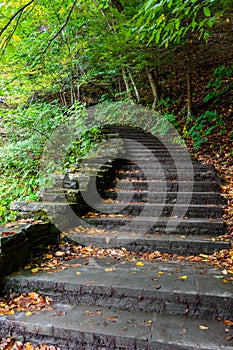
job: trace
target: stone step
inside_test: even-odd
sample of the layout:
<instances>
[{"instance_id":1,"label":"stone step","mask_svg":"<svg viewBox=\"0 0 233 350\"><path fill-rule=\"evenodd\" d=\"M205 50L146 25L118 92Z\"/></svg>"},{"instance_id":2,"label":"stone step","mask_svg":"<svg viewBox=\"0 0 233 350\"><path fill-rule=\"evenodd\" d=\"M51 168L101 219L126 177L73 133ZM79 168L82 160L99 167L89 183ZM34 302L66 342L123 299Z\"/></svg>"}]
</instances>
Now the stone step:
<instances>
[{"instance_id":1,"label":"stone step","mask_svg":"<svg viewBox=\"0 0 233 350\"><path fill-rule=\"evenodd\" d=\"M42 188L40 191L40 195L41 201L48 202L63 202L65 198L69 203L75 203L79 200L81 195L79 189L73 189L55 188Z\"/></svg>"},{"instance_id":2,"label":"stone step","mask_svg":"<svg viewBox=\"0 0 233 350\"><path fill-rule=\"evenodd\" d=\"M179 178L180 180L184 179L189 179L193 177L194 180L204 181L208 180L209 181L213 180L214 182L216 179L216 174L210 171L205 172L199 171L195 171L182 169L176 170L178 169L168 168L164 169L164 167L160 168L162 169L156 169L152 172L148 172L148 168L146 168L146 174L141 168L139 171L131 170L126 171L122 170L116 173L116 176L121 179L129 179L134 180L132 179L141 180L146 180L161 179L174 180Z\"/></svg>"},{"instance_id":3,"label":"stone step","mask_svg":"<svg viewBox=\"0 0 233 350\"><path fill-rule=\"evenodd\" d=\"M215 318L233 319L233 282L224 283L221 279L216 279L216 274L221 276L221 272L204 266L196 269L189 264L182 265L180 261L174 264L164 263L143 262L144 266L137 267L137 261L116 260L112 258L102 259L90 259L90 265L80 265L80 258L69 260L71 267L66 268L64 263L56 273L48 273L44 271L40 271L35 275L28 269L6 277L5 282L5 287L8 292L25 292L36 291L49 297L56 302L63 303L93 305L97 307L106 307L127 310L154 312L170 315L178 315L208 319ZM225 279L231 275L224 275Z\"/></svg>"},{"instance_id":4,"label":"stone step","mask_svg":"<svg viewBox=\"0 0 233 350\"><path fill-rule=\"evenodd\" d=\"M118 154L118 159L122 158L123 159L142 160L140 159L147 160L154 159L156 160L163 161L163 159L168 161L173 162L173 158L172 156L169 152L165 151L158 152L158 151L154 152L150 152L146 151L144 155L142 151L137 153L133 151L131 152L130 152L126 150L123 152ZM104 164L104 160L106 163L112 159L108 157L100 157L98 160L98 157L83 160L81 164L83 166L87 165ZM188 163L191 159L187 158L187 153L183 154L182 151L177 151L173 156L174 156L176 160ZM111 158L114 160L115 158L116 157Z\"/></svg>"},{"instance_id":5,"label":"stone step","mask_svg":"<svg viewBox=\"0 0 233 350\"><path fill-rule=\"evenodd\" d=\"M216 181L177 181L149 181L126 181L123 180L119 181L114 181L112 186L125 191L140 190L145 190L151 192L160 192L162 191L173 192L219 192L219 183Z\"/></svg>"},{"instance_id":6,"label":"stone step","mask_svg":"<svg viewBox=\"0 0 233 350\"><path fill-rule=\"evenodd\" d=\"M120 151L122 152L126 151L132 153L148 153L148 151L152 151L151 152L156 154L157 152L163 154L161 153L170 154L176 154L180 153L183 155L189 155L189 157L194 157L190 154L189 154L187 149L183 147L179 147L170 145L164 146L166 145L159 145L155 144L152 142L144 142L142 143L135 141L131 144L127 143L124 142L124 145Z\"/></svg>"},{"instance_id":7,"label":"stone step","mask_svg":"<svg viewBox=\"0 0 233 350\"><path fill-rule=\"evenodd\" d=\"M0 336L7 337L23 338L25 342L39 343L42 342L52 346L57 346L61 350L76 350L80 349L109 350L171 350L232 350L232 341L228 341L232 336L232 332L230 329L226 334L226 327L223 322L215 320L195 319L190 319L183 316L173 316L140 311L129 311L100 307L81 305L73 305L55 303L52 310L42 311L29 317L25 316L25 313L21 312L15 316L7 316L1 317L0 324Z\"/></svg>"},{"instance_id":8,"label":"stone step","mask_svg":"<svg viewBox=\"0 0 233 350\"><path fill-rule=\"evenodd\" d=\"M110 230L106 230L98 234L90 229L81 228L83 229L78 232L70 230L66 235L67 239L72 243L77 245L92 246L102 248L120 248L125 247L127 250L135 252L150 252L159 251L163 253L178 254L185 256L204 254L212 254L217 251L230 248L230 242L218 240L209 235L197 235L187 236L175 234L148 234L143 232L137 231L137 233L133 232L125 232L122 230L118 232Z\"/></svg>"},{"instance_id":9,"label":"stone step","mask_svg":"<svg viewBox=\"0 0 233 350\"><path fill-rule=\"evenodd\" d=\"M109 199L116 200L124 202L129 200L133 202L148 202L148 192L132 191L116 191L110 192L104 192L104 198ZM218 193L206 192L193 192L191 198L191 204L211 204L224 205L225 201L223 197ZM158 203L164 203L164 192L150 192L150 198L151 202ZM165 202L173 204L177 202L177 197L178 193L174 192L166 192L166 198ZM183 192L179 194L179 203L186 203L190 198L190 192Z\"/></svg>"},{"instance_id":10,"label":"stone step","mask_svg":"<svg viewBox=\"0 0 233 350\"><path fill-rule=\"evenodd\" d=\"M179 194L179 204L187 204L190 200L190 204L199 205L207 204L214 205L224 205L225 203L224 199L218 193L204 192L194 193L190 195L190 192L183 192ZM43 188L41 195L42 201L49 202L63 202L65 197L69 203L74 203L80 200L81 195L79 190L66 189L60 188ZM106 192L103 194L103 198L115 200L119 201L120 203L125 202L136 202L147 203L148 199L148 192L126 191L122 191L118 192L112 191L114 192ZM178 193L174 192L150 192L150 203L168 203L175 204L177 200Z\"/></svg>"},{"instance_id":11,"label":"stone step","mask_svg":"<svg viewBox=\"0 0 233 350\"><path fill-rule=\"evenodd\" d=\"M204 164L194 163L192 165L193 171L202 172L208 172L215 173L216 175L216 170L212 166ZM119 171L119 170L124 171L129 171L131 172L139 170L141 168L132 162L123 162L121 163L120 164L120 169L116 169ZM179 165L179 169L184 170L190 171L190 164L186 162ZM176 170L177 168L175 164L171 167L169 163L169 165L164 164L162 168L164 169L162 170L167 170L171 169L172 170ZM150 168L149 167L150 164L145 163L146 168ZM155 169L156 171L156 166Z\"/></svg>"},{"instance_id":12,"label":"stone step","mask_svg":"<svg viewBox=\"0 0 233 350\"><path fill-rule=\"evenodd\" d=\"M150 200L149 202L145 203L132 203L128 202L118 203L98 203L98 211L101 213L121 214L126 215L137 216L142 215L145 217L157 217L161 215L163 217L172 217L174 208L174 205L165 203L159 204L154 203ZM194 218L201 218L214 219L222 217L223 211L221 206L211 205L191 205L190 206L188 202L184 204L177 204L176 212L175 213L177 217L184 217L185 212L185 217Z\"/></svg>"},{"instance_id":13,"label":"stone step","mask_svg":"<svg viewBox=\"0 0 233 350\"><path fill-rule=\"evenodd\" d=\"M219 219L190 218L186 218L181 221L177 218L151 217L142 217L144 216L131 217L122 215L120 216L110 214L109 216L105 216L92 218L86 218L85 220L88 224L102 228L110 229L111 228L128 231L129 230L132 232L144 231L146 233L167 233L167 225L169 225L170 233L178 234L191 235L206 235L212 234L213 236L220 235L224 234L225 230L225 225L223 221Z\"/></svg>"}]
</instances>

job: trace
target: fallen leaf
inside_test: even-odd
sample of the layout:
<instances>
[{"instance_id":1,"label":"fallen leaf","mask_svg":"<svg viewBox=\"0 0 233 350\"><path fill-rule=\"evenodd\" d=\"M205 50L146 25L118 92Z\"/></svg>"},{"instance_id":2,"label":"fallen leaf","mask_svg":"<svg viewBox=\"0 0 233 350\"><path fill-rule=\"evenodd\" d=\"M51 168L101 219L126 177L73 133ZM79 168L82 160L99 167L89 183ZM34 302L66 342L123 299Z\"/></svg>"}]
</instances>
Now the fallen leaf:
<instances>
[{"instance_id":1,"label":"fallen leaf","mask_svg":"<svg viewBox=\"0 0 233 350\"><path fill-rule=\"evenodd\" d=\"M28 297L33 299L37 299L39 296L39 294L35 292L30 292L29 294L28 292Z\"/></svg>"},{"instance_id":2,"label":"fallen leaf","mask_svg":"<svg viewBox=\"0 0 233 350\"><path fill-rule=\"evenodd\" d=\"M115 270L115 268L105 268L105 270L103 271L107 272L111 272Z\"/></svg>"},{"instance_id":3,"label":"fallen leaf","mask_svg":"<svg viewBox=\"0 0 233 350\"><path fill-rule=\"evenodd\" d=\"M58 250L55 254L56 257L63 257L65 254L65 252L59 251Z\"/></svg>"},{"instance_id":4,"label":"fallen leaf","mask_svg":"<svg viewBox=\"0 0 233 350\"><path fill-rule=\"evenodd\" d=\"M199 253L200 257L207 259L209 258L209 256L205 254L200 254Z\"/></svg>"},{"instance_id":5,"label":"fallen leaf","mask_svg":"<svg viewBox=\"0 0 233 350\"><path fill-rule=\"evenodd\" d=\"M155 289L157 289L157 290L161 288L161 285L157 285L156 287L155 285Z\"/></svg>"},{"instance_id":6,"label":"fallen leaf","mask_svg":"<svg viewBox=\"0 0 233 350\"><path fill-rule=\"evenodd\" d=\"M87 310L82 314L85 316L94 316L95 314L95 312L88 310Z\"/></svg>"},{"instance_id":7,"label":"fallen leaf","mask_svg":"<svg viewBox=\"0 0 233 350\"><path fill-rule=\"evenodd\" d=\"M181 276L180 275L179 279L184 280L185 280L189 277L185 275Z\"/></svg>"},{"instance_id":8,"label":"fallen leaf","mask_svg":"<svg viewBox=\"0 0 233 350\"><path fill-rule=\"evenodd\" d=\"M143 267L145 264L141 261L140 261L136 263L136 266Z\"/></svg>"},{"instance_id":9,"label":"fallen leaf","mask_svg":"<svg viewBox=\"0 0 233 350\"><path fill-rule=\"evenodd\" d=\"M208 326L200 325L199 326L200 331L201 330L206 330L210 328Z\"/></svg>"},{"instance_id":10,"label":"fallen leaf","mask_svg":"<svg viewBox=\"0 0 233 350\"><path fill-rule=\"evenodd\" d=\"M230 335L226 337L226 340L229 341L233 340L233 335Z\"/></svg>"},{"instance_id":11,"label":"fallen leaf","mask_svg":"<svg viewBox=\"0 0 233 350\"><path fill-rule=\"evenodd\" d=\"M116 322L118 317L116 316L110 316L112 317L108 316L107 315L106 320L112 322Z\"/></svg>"}]
</instances>

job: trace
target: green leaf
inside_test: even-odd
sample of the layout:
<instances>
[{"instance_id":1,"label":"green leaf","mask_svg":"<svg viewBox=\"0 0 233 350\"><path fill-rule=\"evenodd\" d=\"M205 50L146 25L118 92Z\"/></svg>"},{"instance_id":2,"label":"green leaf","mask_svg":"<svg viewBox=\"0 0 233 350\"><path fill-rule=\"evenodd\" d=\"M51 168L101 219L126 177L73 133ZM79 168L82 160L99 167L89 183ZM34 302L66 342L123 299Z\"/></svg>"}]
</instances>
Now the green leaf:
<instances>
[{"instance_id":1,"label":"green leaf","mask_svg":"<svg viewBox=\"0 0 233 350\"><path fill-rule=\"evenodd\" d=\"M204 14L206 17L210 17L211 15L210 9L208 7L204 7L203 10Z\"/></svg>"}]
</instances>

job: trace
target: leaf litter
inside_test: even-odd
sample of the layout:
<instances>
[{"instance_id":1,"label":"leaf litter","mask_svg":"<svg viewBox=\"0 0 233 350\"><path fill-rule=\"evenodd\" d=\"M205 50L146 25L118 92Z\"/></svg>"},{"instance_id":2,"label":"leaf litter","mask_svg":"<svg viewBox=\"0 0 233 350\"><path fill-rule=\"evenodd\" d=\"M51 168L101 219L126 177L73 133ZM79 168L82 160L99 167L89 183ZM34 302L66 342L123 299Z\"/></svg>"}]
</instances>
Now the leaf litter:
<instances>
[{"instance_id":1,"label":"leaf litter","mask_svg":"<svg viewBox=\"0 0 233 350\"><path fill-rule=\"evenodd\" d=\"M42 296L35 292L31 292L27 294L23 293L21 294L13 293L6 297L0 297L0 316L13 315L17 312L25 312L25 317L30 317L33 313L37 313L41 310L50 310L53 308L49 305L51 304L51 299L47 297ZM23 343L17 340L12 337L6 338L0 338L0 350L6 350L10 349L19 350L58 350L60 349L52 345L48 345L44 344L40 345L36 345L29 342Z\"/></svg>"},{"instance_id":2,"label":"leaf litter","mask_svg":"<svg viewBox=\"0 0 233 350\"><path fill-rule=\"evenodd\" d=\"M44 344L40 345L36 345L29 342L23 343L20 341L13 339L15 338L9 337L8 338L4 338L0 339L0 350L43 350L59 350L61 349L52 345L48 345Z\"/></svg>"}]
</instances>

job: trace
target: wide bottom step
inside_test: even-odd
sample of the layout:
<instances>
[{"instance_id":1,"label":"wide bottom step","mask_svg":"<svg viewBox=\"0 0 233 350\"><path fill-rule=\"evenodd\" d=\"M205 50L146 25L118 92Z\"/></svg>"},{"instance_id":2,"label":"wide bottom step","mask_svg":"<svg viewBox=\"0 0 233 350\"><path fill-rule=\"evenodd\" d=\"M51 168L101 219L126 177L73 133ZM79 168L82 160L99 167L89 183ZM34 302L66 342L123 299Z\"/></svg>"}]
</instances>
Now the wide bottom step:
<instances>
[{"instance_id":1,"label":"wide bottom step","mask_svg":"<svg viewBox=\"0 0 233 350\"><path fill-rule=\"evenodd\" d=\"M188 350L192 349L207 350L232 350L232 341L227 340L232 338L232 331L227 329L223 322L213 320L191 319L179 316L171 316L156 314L152 312L131 312L114 309L109 309L102 307L95 307L82 305L72 306L64 304L54 304L52 310L48 311L42 311L29 317L22 312L12 316L5 316L0 318L0 335L6 337L11 336L23 338L24 341L37 342L45 342L52 345L57 346L62 350L91 350L155 350L159 349L164 350Z\"/></svg>"}]
</instances>

